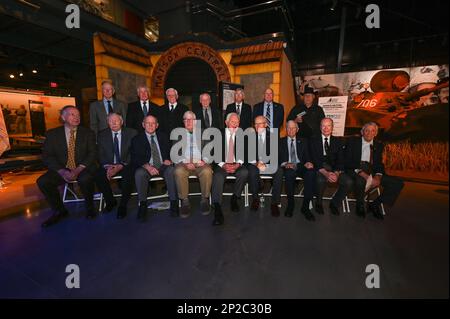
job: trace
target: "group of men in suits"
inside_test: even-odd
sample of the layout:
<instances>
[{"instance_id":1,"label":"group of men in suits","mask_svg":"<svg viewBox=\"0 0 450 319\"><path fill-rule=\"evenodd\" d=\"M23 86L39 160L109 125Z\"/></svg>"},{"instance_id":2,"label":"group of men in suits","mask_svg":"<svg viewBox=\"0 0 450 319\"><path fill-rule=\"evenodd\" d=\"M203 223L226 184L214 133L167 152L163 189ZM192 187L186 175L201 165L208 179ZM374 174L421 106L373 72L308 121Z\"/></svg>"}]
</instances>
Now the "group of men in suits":
<instances>
[{"instance_id":1,"label":"group of men in suits","mask_svg":"<svg viewBox=\"0 0 450 319\"><path fill-rule=\"evenodd\" d=\"M252 195L251 210L257 210L260 206L260 196L263 186L261 175L269 173L272 178L272 191L271 214L276 217L280 215L279 209L283 180L285 184L287 199L285 216L292 217L295 209L294 192L297 177L303 178L304 198L300 212L310 221L316 219L309 208L315 195L315 212L323 214L322 198L327 184L336 183L338 189L330 202L330 212L338 216L340 204L350 190L355 192L358 216L365 216L364 199L367 190L382 186L382 195L368 205L376 218L383 218L380 208L381 203L393 204L403 186L403 182L397 178L386 175L382 161L383 144L374 141L378 131L376 123L368 123L361 129L361 137L351 138L346 142L332 135L333 121L325 116L321 107L316 104L314 92L308 86L303 93L304 104L294 107L288 116L286 127L286 137L279 139L279 131L284 121L284 106L273 101L274 92L270 88L265 90L263 102L257 104L252 108L244 102L245 92L241 89L235 90L235 102L226 106L224 122L219 109L211 105L211 97L206 92L199 97L200 106L192 112L184 105L178 103L178 92L172 88L166 90L167 103L161 107L150 102L150 92L146 86L137 87L138 101L126 106L113 98L114 88L110 82L103 82L102 87L103 99L90 104L91 130L80 126L80 113L75 106L66 106L61 111L62 126L48 131L43 150L43 159L49 170L37 180L38 185L55 213L42 226L50 226L68 215L56 187L66 182L78 182L84 197L88 219L96 216L93 203L94 184L103 193L106 204L104 211L108 212L118 205L116 218L124 218L127 214L127 204L131 196L132 189L136 187L139 205L137 215L140 220L146 220L149 180L153 177L161 177L165 182L170 201L170 211L173 216L188 217L192 211L188 196L189 192L189 176L196 176L200 183L201 193L200 210L205 215L210 214L210 196L214 211L213 225L224 224L224 216L222 211L223 191L226 178L233 175L235 186L230 201L231 211L239 211L239 200L246 182ZM206 157L203 151L205 144L201 137L204 128L222 128L222 158L212 160ZM254 129L247 137L247 142L253 138L256 146L255 154L240 153L238 150L244 140L238 136L250 127ZM113 195L109 181L120 175L122 195L119 205ZM179 141L171 141L169 137L172 131L178 128L183 128ZM179 142L183 144L175 159L170 148ZM279 160L270 162L269 155L276 145ZM195 128L197 120L201 122L202 131L197 132Z\"/></svg>"}]
</instances>

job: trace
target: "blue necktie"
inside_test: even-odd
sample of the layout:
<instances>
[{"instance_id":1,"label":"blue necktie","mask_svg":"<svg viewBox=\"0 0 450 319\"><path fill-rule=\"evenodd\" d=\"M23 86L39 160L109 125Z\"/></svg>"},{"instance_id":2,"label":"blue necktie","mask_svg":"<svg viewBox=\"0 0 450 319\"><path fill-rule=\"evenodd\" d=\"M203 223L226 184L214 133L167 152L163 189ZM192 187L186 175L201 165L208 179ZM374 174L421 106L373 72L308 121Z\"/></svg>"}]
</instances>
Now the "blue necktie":
<instances>
[{"instance_id":1,"label":"blue necktie","mask_svg":"<svg viewBox=\"0 0 450 319\"><path fill-rule=\"evenodd\" d=\"M121 159L119 147L118 133L114 133L114 137L113 141L114 147L115 163L121 163Z\"/></svg>"}]
</instances>

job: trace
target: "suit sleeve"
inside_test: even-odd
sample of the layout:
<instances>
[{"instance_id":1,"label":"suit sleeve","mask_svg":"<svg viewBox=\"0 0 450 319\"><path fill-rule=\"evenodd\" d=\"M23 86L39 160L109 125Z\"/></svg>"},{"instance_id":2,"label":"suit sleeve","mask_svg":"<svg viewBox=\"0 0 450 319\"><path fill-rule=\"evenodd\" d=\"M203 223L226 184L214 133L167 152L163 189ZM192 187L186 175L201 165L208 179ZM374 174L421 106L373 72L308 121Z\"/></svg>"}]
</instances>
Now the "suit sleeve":
<instances>
[{"instance_id":1,"label":"suit sleeve","mask_svg":"<svg viewBox=\"0 0 450 319\"><path fill-rule=\"evenodd\" d=\"M296 107L294 106L289 113L287 118L286 121L295 120L296 116Z\"/></svg>"},{"instance_id":2,"label":"suit sleeve","mask_svg":"<svg viewBox=\"0 0 450 319\"><path fill-rule=\"evenodd\" d=\"M124 123L126 123L127 113L128 109L127 104L123 103L125 102L120 102L121 108L121 113L123 120Z\"/></svg>"},{"instance_id":3,"label":"suit sleeve","mask_svg":"<svg viewBox=\"0 0 450 319\"><path fill-rule=\"evenodd\" d=\"M342 139L339 139L338 142L338 149L336 157L336 162L335 167L336 165L336 170L340 171L344 171L345 167L344 160L344 151L345 145Z\"/></svg>"},{"instance_id":4,"label":"suit sleeve","mask_svg":"<svg viewBox=\"0 0 450 319\"><path fill-rule=\"evenodd\" d=\"M58 143L56 143L54 136L53 137L51 133L47 133L46 135L46 139L45 139L42 151L42 158L44 163L50 171L51 170L57 171L65 167L61 165L57 158L56 149L58 147Z\"/></svg>"},{"instance_id":5,"label":"suit sleeve","mask_svg":"<svg viewBox=\"0 0 450 319\"><path fill-rule=\"evenodd\" d=\"M379 143L378 146L378 150L376 151L374 151L373 168L373 174L385 174L384 165L382 159L383 152L384 146L382 143Z\"/></svg>"},{"instance_id":6,"label":"suit sleeve","mask_svg":"<svg viewBox=\"0 0 450 319\"><path fill-rule=\"evenodd\" d=\"M91 130L97 134L98 128L97 110L96 105L97 107L97 102L92 102L90 105L89 109L90 121L90 126Z\"/></svg>"},{"instance_id":7,"label":"suit sleeve","mask_svg":"<svg viewBox=\"0 0 450 319\"><path fill-rule=\"evenodd\" d=\"M88 167L94 165L95 165L96 161L97 153L95 135L92 131L88 129L86 135L86 145L87 149L86 150L86 154L84 154L84 158L80 161L80 164L85 166Z\"/></svg>"}]
</instances>

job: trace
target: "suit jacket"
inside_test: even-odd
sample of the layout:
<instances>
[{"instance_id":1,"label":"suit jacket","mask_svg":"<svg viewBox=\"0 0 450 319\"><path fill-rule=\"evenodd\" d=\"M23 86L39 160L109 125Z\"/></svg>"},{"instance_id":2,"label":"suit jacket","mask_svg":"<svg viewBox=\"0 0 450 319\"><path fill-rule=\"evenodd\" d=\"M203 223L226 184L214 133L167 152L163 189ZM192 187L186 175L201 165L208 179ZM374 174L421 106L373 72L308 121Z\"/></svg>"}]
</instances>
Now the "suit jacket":
<instances>
[{"instance_id":1,"label":"suit jacket","mask_svg":"<svg viewBox=\"0 0 450 319\"><path fill-rule=\"evenodd\" d=\"M362 141L362 137L358 136L359 137L350 137L347 141L345 148L344 156L345 162L345 169L350 170L361 169ZM372 173L375 174L380 173L385 174L384 168L384 164L382 162L383 144L374 140L373 143L373 158Z\"/></svg>"},{"instance_id":2,"label":"suit jacket","mask_svg":"<svg viewBox=\"0 0 450 319\"><path fill-rule=\"evenodd\" d=\"M107 119L107 114L103 100L98 100L100 101L95 101L90 104L90 128L96 135L101 131L108 128ZM113 110L116 114L117 113L121 114L125 123L127 114L127 109L126 104L113 98L112 100Z\"/></svg>"},{"instance_id":3,"label":"suit jacket","mask_svg":"<svg viewBox=\"0 0 450 319\"><path fill-rule=\"evenodd\" d=\"M139 133L144 131L142 124L144 117L144 113L143 113L140 101L136 101L128 104L128 109L126 122L126 127L135 129ZM159 123L160 118L159 113L159 106L155 104L148 100L148 111L147 115L152 115L156 117Z\"/></svg>"},{"instance_id":4,"label":"suit jacket","mask_svg":"<svg viewBox=\"0 0 450 319\"><path fill-rule=\"evenodd\" d=\"M61 126L56 128L48 130L46 133L46 138L43 147L42 158L45 165L51 170L57 171L66 167L68 156L68 149L64 126ZM76 136L75 151L75 165L84 165L91 173L96 167L96 153L95 134L89 129L78 125Z\"/></svg>"},{"instance_id":5,"label":"suit jacket","mask_svg":"<svg viewBox=\"0 0 450 319\"><path fill-rule=\"evenodd\" d=\"M321 134L320 127L320 123L323 118L325 118L325 114L322 108L319 105L315 104L308 108L304 105L298 105L293 107L290 112L287 118L287 121L296 119L298 113L299 114L303 112L307 112L303 117L303 123L298 123L299 131L299 136L307 138L314 136L318 136Z\"/></svg>"},{"instance_id":6,"label":"suit jacket","mask_svg":"<svg viewBox=\"0 0 450 319\"><path fill-rule=\"evenodd\" d=\"M341 139L337 137L331 135L329 139L330 150L329 157L329 165L331 165L333 171L344 171L344 160L343 143ZM325 161L325 157L323 154L323 148L322 135L318 135L309 139L309 148L311 157L314 167L314 169L318 170L322 168Z\"/></svg>"},{"instance_id":7,"label":"suit jacket","mask_svg":"<svg viewBox=\"0 0 450 319\"><path fill-rule=\"evenodd\" d=\"M211 108L212 120L210 118L211 127L214 127L220 129L223 127L222 117L221 114L221 110L217 107L216 107L212 105L209 107ZM200 106L199 106L194 109L194 111L197 120L201 120L202 130L206 128L204 118L204 112L202 107Z\"/></svg>"},{"instance_id":8,"label":"suit jacket","mask_svg":"<svg viewBox=\"0 0 450 319\"><path fill-rule=\"evenodd\" d=\"M242 103L240 117L240 126L238 126L244 130L248 128L248 127L252 127L252 112L250 104ZM227 105L224 119L226 119L226 116L230 113L236 112L236 103L232 103L228 105Z\"/></svg>"},{"instance_id":9,"label":"suit jacket","mask_svg":"<svg viewBox=\"0 0 450 319\"><path fill-rule=\"evenodd\" d=\"M283 124L284 120L284 106L281 104L274 102L272 102L273 112L273 117L272 121L273 125L274 128L278 128L280 134L280 129ZM264 116L265 109L264 108L264 102L262 102L255 105L254 104L252 117L253 121L256 117L261 115Z\"/></svg>"},{"instance_id":10,"label":"suit jacket","mask_svg":"<svg viewBox=\"0 0 450 319\"><path fill-rule=\"evenodd\" d=\"M307 139L296 136L296 149L297 157L300 161L297 165L303 165L307 162L310 162L311 160L309 152L308 141ZM280 139L279 146L279 164L281 165L282 163L289 162L289 149L287 144L288 142L288 137L284 137Z\"/></svg>"},{"instance_id":11,"label":"suit jacket","mask_svg":"<svg viewBox=\"0 0 450 319\"><path fill-rule=\"evenodd\" d=\"M159 110L160 110L160 118L159 116L160 124L159 129L165 133L170 137L171 131L175 128L184 127L183 118L184 113L190 109L185 105L178 103L176 107L172 113L168 103L161 106Z\"/></svg>"},{"instance_id":12,"label":"suit jacket","mask_svg":"<svg viewBox=\"0 0 450 319\"><path fill-rule=\"evenodd\" d=\"M258 154L259 156L259 150L258 135L256 132L250 137L254 139L256 147L255 152L254 154L251 150L249 152L249 144L246 144L245 148L246 156L246 162L249 163L253 163L256 161L254 160L259 161ZM270 136L269 132L266 131L266 135L265 140L263 147L265 147L267 155L271 154L270 145ZM280 153L278 152L277 156Z\"/></svg>"},{"instance_id":13,"label":"suit jacket","mask_svg":"<svg viewBox=\"0 0 450 319\"><path fill-rule=\"evenodd\" d=\"M245 147L241 147L244 153L238 154L237 153L237 148L239 141L240 137L236 136L235 139L234 149L235 161L236 162L242 161L242 163L246 163L246 154L247 150ZM221 130L222 136L222 145L221 143L222 149L222 154L221 158L219 162L215 162L216 165L223 162L226 162L227 156L227 143L226 139L227 137L226 133L226 129ZM244 142L244 139L242 139L242 142ZM240 155L240 157L237 156Z\"/></svg>"},{"instance_id":14,"label":"suit jacket","mask_svg":"<svg viewBox=\"0 0 450 319\"><path fill-rule=\"evenodd\" d=\"M114 163L114 158L113 135L112 130L109 128L99 132L97 139L98 155L98 159L101 166ZM120 154L121 160L121 164L126 165L130 164L131 155L130 154L131 141L133 137L137 134L136 130L130 128L122 127L121 131Z\"/></svg>"},{"instance_id":15,"label":"suit jacket","mask_svg":"<svg viewBox=\"0 0 450 319\"><path fill-rule=\"evenodd\" d=\"M151 158L151 147L146 135L145 131L140 133L133 138L131 142L131 147L130 151L131 155L131 163L135 168L140 167L149 162ZM166 134L162 132L156 132L156 135L158 142L162 159L161 161L170 160L170 148L169 141Z\"/></svg>"}]
</instances>

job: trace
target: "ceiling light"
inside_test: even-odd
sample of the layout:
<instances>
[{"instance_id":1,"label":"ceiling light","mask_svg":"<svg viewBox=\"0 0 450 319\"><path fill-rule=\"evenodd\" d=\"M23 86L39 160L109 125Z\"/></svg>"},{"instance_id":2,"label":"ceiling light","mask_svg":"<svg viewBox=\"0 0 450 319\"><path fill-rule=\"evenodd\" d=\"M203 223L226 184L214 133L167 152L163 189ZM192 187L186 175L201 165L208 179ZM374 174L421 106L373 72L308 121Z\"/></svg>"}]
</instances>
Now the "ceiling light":
<instances>
[{"instance_id":1,"label":"ceiling light","mask_svg":"<svg viewBox=\"0 0 450 319\"><path fill-rule=\"evenodd\" d=\"M32 72L33 73L35 74L38 73L37 69L33 69Z\"/></svg>"},{"instance_id":2,"label":"ceiling light","mask_svg":"<svg viewBox=\"0 0 450 319\"><path fill-rule=\"evenodd\" d=\"M11 74L8 76L12 79L16 77L12 74Z\"/></svg>"}]
</instances>

